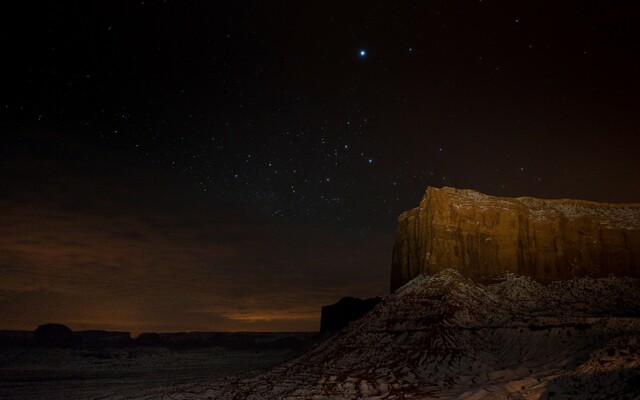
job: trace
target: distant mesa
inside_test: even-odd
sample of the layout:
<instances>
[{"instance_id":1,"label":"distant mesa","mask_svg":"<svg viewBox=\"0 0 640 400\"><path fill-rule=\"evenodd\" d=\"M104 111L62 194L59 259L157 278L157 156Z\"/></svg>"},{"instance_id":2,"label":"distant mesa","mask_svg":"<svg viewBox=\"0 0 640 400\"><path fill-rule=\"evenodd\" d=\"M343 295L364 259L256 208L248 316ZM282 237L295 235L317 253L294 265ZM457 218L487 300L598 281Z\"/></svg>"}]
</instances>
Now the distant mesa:
<instances>
[{"instance_id":1,"label":"distant mesa","mask_svg":"<svg viewBox=\"0 0 640 400\"><path fill-rule=\"evenodd\" d=\"M34 331L8 330L0 330L0 348L7 348L28 347L33 344L33 339Z\"/></svg>"},{"instance_id":2,"label":"distant mesa","mask_svg":"<svg viewBox=\"0 0 640 400\"><path fill-rule=\"evenodd\" d=\"M99 347L123 347L132 345L132 339L129 332L117 331L93 330L75 332L74 334L79 345L92 348Z\"/></svg>"},{"instance_id":3,"label":"distant mesa","mask_svg":"<svg viewBox=\"0 0 640 400\"><path fill-rule=\"evenodd\" d=\"M302 348L311 344L316 333L310 332L193 332L159 333L151 332L141 333L137 338L132 338L130 332L97 330L73 331L68 327L62 324L50 323L38 326L36 331L0 330L0 348L49 348L104 349L148 347L162 347L174 350L183 350L214 347L242 350L252 350L256 351L273 349L290 350Z\"/></svg>"},{"instance_id":4,"label":"distant mesa","mask_svg":"<svg viewBox=\"0 0 640 400\"><path fill-rule=\"evenodd\" d=\"M141 334L135 339L135 343L140 346L147 346L151 347L162 346L163 344L160 334L153 332L146 332Z\"/></svg>"},{"instance_id":5,"label":"distant mesa","mask_svg":"<svg viewBox=\"0 0 640 400\"><path fill-rule=\"evenodd\" d=\"M614 204L577 200L546 200L527 197L514 198L496 197L469 190L428 187L418 208L403 212L399 217L393 256L390 286L392 292L422 273L434 274L450 267L478 282L492 281L508 272L532 277L541 282L564 280L579 276L604 277L610 275L640 277L640 203L628 204Z\"/></svg>"},{"instance_id":6,"label":"distant mesa","mask_svg":"<svg viewBox=\"0 0 640 400\"><path fill-rule=\"evenodd\" d=\"M33 340L35 345L41 347L69 347L73 345L75 341L74 339L74 335L71 329L66 326L61 324L50 323L48 324L40 325L34 332Z\"/></svg>"},{"instance_id":7,"label":"distant mesa","mask_svg":"<svg viewBox=\"0 0 640 400\"><path fill-rule=\"evenodd\" d=\"M108 331L100 330L91 330L74 332L68 327L64 325L56 323L48 323L37 327L33 334L31 339L26 331L18 336L18 331L12 335L9 335L5 332L2 336L3 342L18 345L27 346L31 344L37 347L60 348L74 347L93 348L118 347L130 346L133 343L129 332ZM21 341L16 340L21 337Z\"/></svg>"},{"instance_id":8,"label":"distant mesa","mask_svg":"<svg viewBox=\"0 0 640 400\"><path fill-rule=\"evenodd\" d=\"M375 297L366 299L362 299L351 297L346 297L333 304L322 307L321 318L321 332L330 332L339 330L343 328L350 322L359 318L372 309L381 301L381 297Z\"/></svg>"}]
</instances>

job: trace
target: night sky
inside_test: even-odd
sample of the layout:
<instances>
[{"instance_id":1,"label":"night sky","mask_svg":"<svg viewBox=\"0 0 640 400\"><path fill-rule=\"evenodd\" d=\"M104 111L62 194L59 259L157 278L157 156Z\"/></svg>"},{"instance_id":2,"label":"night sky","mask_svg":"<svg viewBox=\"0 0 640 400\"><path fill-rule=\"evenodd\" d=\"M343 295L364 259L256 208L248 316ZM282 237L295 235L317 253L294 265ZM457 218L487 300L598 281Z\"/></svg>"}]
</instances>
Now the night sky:
<instances>
[{"instance_id":1,"label":"night sky","mask_svg":"<svg viewBox=\"0 0 640 400\"><path fill-rule=\"evenodd\" d=\"M133 331L248 330L317 330L320 307L347 295L365 297L387 293L396 216L417 205L427 186L455 186L497 195L631 202L640 200L640 26L636 1L572 1L274 2L136 1L19 2L21 9L0 9L0 39L3 71L0 100L0 329L31 329L44 322L62 322L74 329L116 329Z\"/></svg>"}]
</instances>

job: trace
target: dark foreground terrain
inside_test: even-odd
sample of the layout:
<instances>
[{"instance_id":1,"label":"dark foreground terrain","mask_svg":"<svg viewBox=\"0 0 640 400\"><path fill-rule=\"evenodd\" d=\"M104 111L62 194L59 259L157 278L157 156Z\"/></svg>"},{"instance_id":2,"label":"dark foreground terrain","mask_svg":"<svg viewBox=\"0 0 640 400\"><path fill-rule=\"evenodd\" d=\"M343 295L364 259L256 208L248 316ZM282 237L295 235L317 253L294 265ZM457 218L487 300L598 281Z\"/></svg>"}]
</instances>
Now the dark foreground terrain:
<instances>
[{"instance_id":1,"label":"dark foreground terrain","mask_svg":"<svg viewBox=\"0 0 640 400\"><path fill-rule=\"evenodd\" d=\"M271 399L303 400L358 399L475 399L494 400L521 399L640 399L640 281L632 278L579 278L543 285L527 277L508 274L499 282L489 285L475 283L454 270L445 270L431 276L421 275L387 297L361 318L348 324L344 329L322 341L314 340L294 351L264 348L248 350L213 347L198 349L171 349L164 347L135 347L95 353L86 349L43 349L5 350L1 361L0 398L172 399L266 400Z\"/></svg>"},{"instance_id":2,"label":"dark foreground terrain","mask_svg":"<svg viewBox=\"0 0 640 400\"><path fill-rule=\"evenodd\" d=\"M196 388L168 398L178 399L209 398L224 400L239 399L482 399L640 399L640 281L629 278L579 278L542 285L529 278L508 274L502 282L487 286L475 283L454 270L444 270L432 276L421 275L385 299L369 313L301 356L267 372L225 383Z\"/></svg>"},{"instance_id":3,"label":"dark foreground terrain","mask_svg":"<svg viewBox=\"0 0 640 400\"><path fill-rule=\"evenodd\" d=\"M244 338L254 336L258 337L259 345L242 346L238 344L225 347L217 346L195 347L192 338L185 340L189 334L164 335L164 339L169 345L140 346L133 345L105 348L93 348L85 346L62 348L49 348L30 346L0 348L0 399L126 399L152 396L158 398L169 395L174 389L186 385L204 385L230 376L268 368L282 363L300 350L301 344L308 340L311 334L301 333L297 334L238 334Z\"/></svg>"}]
</instances>

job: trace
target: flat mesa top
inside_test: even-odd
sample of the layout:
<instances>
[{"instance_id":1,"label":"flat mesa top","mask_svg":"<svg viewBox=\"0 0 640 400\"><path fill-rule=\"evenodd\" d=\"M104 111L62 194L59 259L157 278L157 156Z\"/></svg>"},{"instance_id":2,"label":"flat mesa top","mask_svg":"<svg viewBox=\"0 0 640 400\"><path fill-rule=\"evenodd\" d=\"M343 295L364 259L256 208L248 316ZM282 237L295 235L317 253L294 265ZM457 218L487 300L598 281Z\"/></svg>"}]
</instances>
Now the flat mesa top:
<instances>
[{"instance_id":1,"label":"flat mesa top","mask_svg":"<svg viewBox=\"0 0 640 400\"><path fill-rule=\"evenodd\" d=\"M609 203L572 199L541 199L529 197L519 197L515 198L491 196L472 190L447 187L440 188L428 187L422 200L432 197L440 198L447 203L456 208L469 208L482 212L490 211L495 212L516 210L527 213L530 218L541 221L552 220L563 217L569 220L573 220L581 218L588 218L601 225L631 230L640 229L640 203ZM420 211L421 207L402 213L399 219L404 219Z\"/></svg>"}]
</instances>

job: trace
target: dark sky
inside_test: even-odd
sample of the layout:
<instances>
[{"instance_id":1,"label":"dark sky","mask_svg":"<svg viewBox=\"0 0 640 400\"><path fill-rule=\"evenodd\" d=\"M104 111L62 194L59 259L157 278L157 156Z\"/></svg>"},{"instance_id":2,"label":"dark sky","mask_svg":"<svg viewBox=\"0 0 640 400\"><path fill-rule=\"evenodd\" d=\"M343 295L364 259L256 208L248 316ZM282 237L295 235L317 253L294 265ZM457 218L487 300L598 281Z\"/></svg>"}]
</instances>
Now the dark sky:
<instances>
[{"instance_id":1,"label":"dark sky","mask_svg":"<svg viewBox=\"0 0 640 400\"><path fill-rule=\"evenodd\" d=\"M43 322L63 322L75 329L100 328L139 331L220 330L317 330L320 307L347 295L386 295L396 215L417 205L427 185L470 188L494 195L579 198L617 202L640 201L640 27L636 1L569 1L207 2L143 0L139 1L19 2L20 9L0 5L0 37L3 70L0 96L0 328L31 329Z\"/></svg>"}]
</instances>

